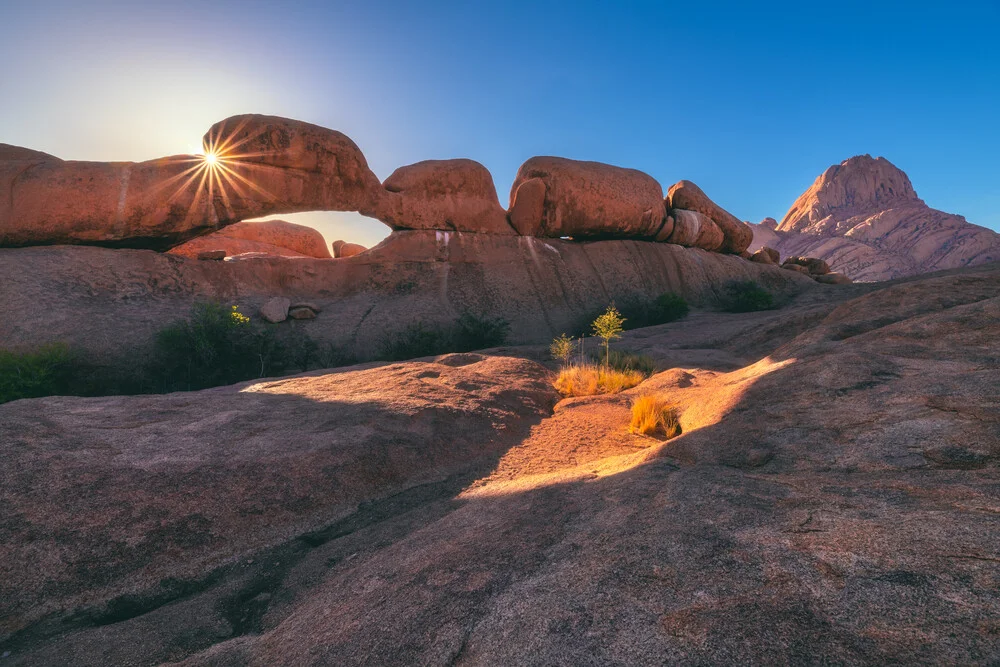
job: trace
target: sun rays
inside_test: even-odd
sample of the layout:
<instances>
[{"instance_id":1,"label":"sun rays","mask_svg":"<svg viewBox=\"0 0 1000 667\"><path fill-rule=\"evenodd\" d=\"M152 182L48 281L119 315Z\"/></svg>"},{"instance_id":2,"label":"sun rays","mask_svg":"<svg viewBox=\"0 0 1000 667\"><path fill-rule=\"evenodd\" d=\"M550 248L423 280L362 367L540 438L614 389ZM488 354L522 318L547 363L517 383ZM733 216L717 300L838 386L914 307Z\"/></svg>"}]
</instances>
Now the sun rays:
<instances>
[{"instance_id":1,"label":"sun rays","mask_svg":"<svg viewBox=\"0 0 1000 667\"><path fill-rule=\"evenodd\" d=\"M262 186L255 177L254 171L281 169L260 160L275 155L275 150L247 150L258 141L265 129L252 133L244 133L247 122L245 118L228 132L224 123L212 129L203 142L203 154L180 156L165 159L168 170L185 167L171 176L156 180L143 195L147 196L166 190L172 190L166 201L173 203L187 203L185 218L202 217L212 224L268 213L266 203L277 201L277 197Z\"/></svg>"}]
</instances>

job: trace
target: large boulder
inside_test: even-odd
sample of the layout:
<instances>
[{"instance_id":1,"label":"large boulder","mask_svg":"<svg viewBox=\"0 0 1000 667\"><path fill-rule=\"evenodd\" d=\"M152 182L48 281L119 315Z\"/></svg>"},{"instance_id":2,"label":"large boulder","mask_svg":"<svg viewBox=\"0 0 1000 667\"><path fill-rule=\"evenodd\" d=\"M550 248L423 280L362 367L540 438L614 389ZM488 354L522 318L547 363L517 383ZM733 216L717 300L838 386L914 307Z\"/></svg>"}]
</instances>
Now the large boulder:
<instances>
[{"instance_id":1,"label":"large boulder","mask_svg":"<svg viewBox=\"0 0 1000 667\"><path fill-rule=\"evenodd\" d=\"M370 215L383 189L357 146L342 133L298 121L269 116L249 115L230 118L213 126L203 140L207 152L218 157L215 162L201 156L180 155L139 163L62 161L43 154L12 147L0 151L0 189L11 194L0 203L0 247L54 244L87 244L164 250L195 237L244 219L274 214L319 210L358 211Z\"/></svg>"},{"instance_id":2,"label":"large boulder","mask_svg":"<svg viewBox=\"0 0 1000 667\"><path fill-rule=\"evenodd\" d=\"M571 236L575 238L602 237L655 238L666 220L662 189L657 181L643 172L596 162L581 161L555 157L534 157L525 162L519 170L511 188L509 215L511 223L519 234L527 236L552 237Z\"/></svg>"},{"instance_id":3,"label":"large boulder","mask_svg":"<svg viewBox=\"0 0 1000 667\"><path fill-rule=\"evenodd\" d=\"M806 268L810 274L817 275L822 275L830 272L830 268L827 262L821 258L809 257L794 256L786 258L785 264L794 264L802 266Z\"/></svg>"},{"instance_id":4,"label":"large boulder","mask_svg":"<svg viewBox=\"0 0 1000 667\"><path fill-rule=\"evenodd\" d=\"M696 211L707 216L722 230L724 239L719 251L738 255L747 249L753 241L753 233L752 228L716 204L696 185L690 181L682 180L670 187L667 194L667 206L672 209L684 209Z\"/></svg>"},{"instance_id":5,"label":"large boulder","mask_svg":"<svg viewBox=\"0 0 1000 667\"><path fill-rule=\"evenodd\" d=\"M226 227L214 233L192 239L170 250L171 254L194 257L205 251L223 248L229 256L250 252L261 252L280 256L328 258L332 256L321 233L313 228L280 220L271 220L262 222L239 222Z\"/></svg>"},{"instance_id":6,"label":"large boulder","mask_svg":"<svg viewBox=\"0 0 1000 667\"><path fill-rule=\"evenodd\" d=\"M769 247L765 246L750 255L750 261L765 264L778 264L780 260L779 252Z\"/></svg>"},{"instance_id":7,"label":"large boulder","mask_svg":"<svg viewBox=\"0 0 1000 667\"><path fill-rule=\"evenodd\" d=\"M508 224L506 212L500 205L491 173L481 163L467 159L428 160L399 168L383 182L386 191L382 196L375 216L395 229L429 229L501 234L515 234L513 228Z\"/></svg>"},{"instance_id":8,"label":"large boulder","mask_svg":"<svg viewBox=\"0 0 1000 667\"><path fill-rule=\"evenodd\" d=\"M334 258L344 258L358 255L369 249L364 246L359 244L346 242L342 240L335 240L332 245L334 255Z\"/></svg>"},{"instance_id":9,"label":"large boulder","mask_svg":"<svg viewBox=\"0 0 1000 667\"><path fill-rule=\"evenodd\" d=\"M713 251L718 249L724 241L724 236L720 228L707 216L699 212L682 209L673 209L672 214L674 221L673 230L665 241L688 247L695 247Z\"/></svg>"}]
</instances>

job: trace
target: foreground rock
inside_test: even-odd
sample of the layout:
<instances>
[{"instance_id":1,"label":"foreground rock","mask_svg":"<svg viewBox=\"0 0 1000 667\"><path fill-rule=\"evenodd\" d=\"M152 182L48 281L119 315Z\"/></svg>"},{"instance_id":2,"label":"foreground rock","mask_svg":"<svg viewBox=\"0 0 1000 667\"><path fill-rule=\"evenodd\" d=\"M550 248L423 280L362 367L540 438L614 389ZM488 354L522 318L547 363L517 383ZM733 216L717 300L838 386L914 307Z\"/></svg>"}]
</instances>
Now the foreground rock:
<instances>
[{"instance_id":1,"label":"foreground rock","mask_svg":"<svg viewBox=\"0 0 1000 667\"><path fill-rule=\"evenodd\" d=\"M313 228L279 220L260 222L238 222L213 233L193 239L171 249L169 253L189 257L197 257L200 253L216 249L224 249L229 256L250 252L262 252L272 255L294 257L332 258L322 233Z\"/></svg>"},{"instance_id":2,"label":"foreground rock","mask_svg":"<svg viewBox=\"0 0 1000 667\"><path fill-rule=\"evenodd\" d=\"M0 471L0 494L5 510L0 520L0 645L73 629L85 629L125 620L187 594L189 583L213 571L257 571L261 577L278 564L259 560L261 551L299 539L320 541L337 533L337 522L353 515L361 503L415 490L449 488L451 477L493 460L523 437L549 411L556 398L543 368L531 361L466 355L441 358L439 362L415 362L170 396L79 400L55 398L0 406L0 430L5 464ZM151 660L142 641L131 646L103 646L106 664ZM69 642L41 662L89 663ZM210 633L188 637L194 644L212 642ZM52 417L41 426L34 411L41 407ZM171 633L191 623L179 618ZM115 412L121 416L113 426L106 418Z\"/></svg>"},{"instance_id":3,"label":"foreground rock","mask_svg":"<svg viewBox=\"0 0 1000 667\"><path fill-rule=\"evenodd\" d=\"M588 238L593 237L627 237L651 239L656 236L666 219L662 188L653 178L640 171L605 164L554 157L533 157L521 166L511 188L509 213L511 225L523 236Z\"/></svg>"},{"instance_id":4,"label":"foreground rock","mask_svg":"<svg viewBox=\"0 0 1000 667\"><path fill-rule=\"evenodd\" d=\"M782 310L740 315L697 313L678 323L631 332L617 344L682 363L617 396L555 400L543 370L534 362L484 355L454 355L431 362L359 368L189 394L115 399L42 398L0 406L3 451L0 580L1 647L11 664L154 664L183 660L184 665L634 664L803 663L868 664L986 664L1000 652L999 614L1000 470L1000 364L992 344L1000 334L1000 269L997 265L905 282L811 290ZM627 433L630 400L656 391L677 407L684 435L666 442Z\"/></svg>"},{"instance_id":5,"label":"foreground rock","mask_svg":"<svg viewBox=\"0 0 1000 667\"><path fill-rule=\"evenodd\" d=\"M139 354L161 327L188 315L194 301L216 299L252 315L272 297L314 302L323 310L307 333L319 343L369 358L409 324L447 324L465 312L507 319L512 343L546 343L560 333L587 329L595 311L637 298L650 300L669 290L680 294L694 306L713 307L722 288L729 280L756 280L782 298L816 286L809 278L726 255L661 243L617 240L586 243L496 235L414 231L394 233L373 249L337 261L245 255L230 257L224 262L207 262L151 252L80 247L0 249L0 312L19 316L0 318L0 339L7 348L34 348L46 342L65 342L106 360L127 352Z\"/></svg>"},{"instance_id":6,"label":"foreground rock","mask_svg":"<svg viewBox=\"0 0 1000 667\"><path fill-rule=\"evenodd\" d=\"M964 217L929 208L917 195L906 174L884 159L864 155L853 157L826 170L792 206L776 230L769 225L754 225L754 249L767 245L778 249L782 255L806 255L826 260L832 269L859 281L877 281L946 269L983 264L1000 260L1000 233L967 222Z\"/></svg>"},{"instance_id":7,"label":"foreground rock","mask_svg":"<svg viewBox=\"0 0 1000 667\"><path fill-rule=\"evenodd\" d=\"M377 217L395 229L417 229L446 230L496 234L515 234L514 229L508 224L506 212L500 205L491 173L481 164L467 159L429 160L399 168L383 182L386 193L381 197Z\"/></svg>"}]
</instances>

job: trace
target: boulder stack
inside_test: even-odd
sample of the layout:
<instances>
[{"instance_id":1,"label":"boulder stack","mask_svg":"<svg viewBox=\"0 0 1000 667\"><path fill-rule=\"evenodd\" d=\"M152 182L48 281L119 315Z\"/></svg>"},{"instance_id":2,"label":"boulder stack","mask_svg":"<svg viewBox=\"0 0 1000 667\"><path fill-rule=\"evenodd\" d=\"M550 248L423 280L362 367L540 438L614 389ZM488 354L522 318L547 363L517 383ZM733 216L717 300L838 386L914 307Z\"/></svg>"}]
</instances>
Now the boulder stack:
<instances>
[{"instance_id":1,"label":"boulder stack","mask_svg":"<svg viewBox=\"0 0 1000 667\"><path fill-rule=\"evenodd\" d=\"M491 174L482 164L468 159L430 160L398 168L383 184L386 191L380 198L375 216L395 229L425 229L513 235L516 231L507 223L507 214L499 202Z\"/></svg>"},{"instance_id":2,"label":"boulder stack","mask_svg":"<svg viewBox=\"0 0 1000 667\"><path fill-rule=\"evenodd\" d=\"M719 227L723 235L723 240L718 249L722 252L739 255L749 247L753 240L752 228L716 204L696 185L690 181L682 180L670 187L667 194L666 206L672 210L684 209L698 212L707 217Z\"/></svg>"},{"instance_id":3,"label":"boulder stack","mask_svg":"<svg viewBox=\"0 0 1000 667\"><path fill-rule=\"evenodd\" d=\"M666 217L661 185L644 172L596 162L588 162L555 157L533 157L520 167L511 189L509 215L511 223L519 235L541 237L606 238L631 238L654 239L664 225Z\"/></svg>"}]
</instances>

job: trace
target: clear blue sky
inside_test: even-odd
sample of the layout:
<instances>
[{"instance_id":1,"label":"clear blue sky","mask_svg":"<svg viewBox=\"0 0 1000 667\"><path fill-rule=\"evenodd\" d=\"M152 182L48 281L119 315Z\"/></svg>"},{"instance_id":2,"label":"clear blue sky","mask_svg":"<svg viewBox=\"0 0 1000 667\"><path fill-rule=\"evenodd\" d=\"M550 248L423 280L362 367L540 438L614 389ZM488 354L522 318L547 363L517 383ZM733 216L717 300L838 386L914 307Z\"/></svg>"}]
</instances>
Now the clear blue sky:
<instances>
[{"instance_id":1,"label":"clear blue sky","mask_svg":"<svg viewBox=\"0 0 1000 667\"><path fill-rule=\"evenodd\" d=\"M285 115L341 130L357 141L380 179L404 164L431 158L468 157L484 163L493 174L503 205L518 165L533 155L558 155L644 169L666 186L685 177L742 219L779 217L823 169L861 152L885 156L909 174L919 194L931 205L1000 231L1000 2L900 3L814 2L783 5L631 2L304 2L61 2L0 0L0 141L36 148L70 159L137 160L196 150L208 125L228 115L251 112ZM329 218L323 233L365 241L384 231Z\"/></svg>"}]
</instances>

